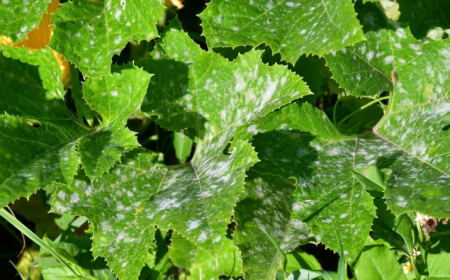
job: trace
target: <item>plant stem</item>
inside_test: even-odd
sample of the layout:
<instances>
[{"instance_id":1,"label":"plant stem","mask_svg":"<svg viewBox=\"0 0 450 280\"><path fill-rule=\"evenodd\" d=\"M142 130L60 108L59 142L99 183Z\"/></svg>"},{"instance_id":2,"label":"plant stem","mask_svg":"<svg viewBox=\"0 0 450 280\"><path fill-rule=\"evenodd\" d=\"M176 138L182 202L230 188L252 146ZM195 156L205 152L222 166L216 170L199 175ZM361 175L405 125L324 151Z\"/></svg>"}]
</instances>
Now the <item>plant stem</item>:
<instances>
[{"instance_id":1,"label":"plant stem","mask_svg":"<svg viewBox=\"0 0 450 280\"><path fill-rule=\"evenodd\" d=\"M347 120L357 113L365 109L378 102L382 100L385 100L390 98L390 96L386 96L374 100L366 104L355 111L348 115L340 121L337 125L338 129L339 128L341 124Z\"/></svg>"},{"instance_id":2,"label":"plant stem","mask_svg":"<svg viewBox=\"0 0 450 280\"><path fill-rule=\"evenodd\" d=\"M30 230L18 220L15 218L4 209L0 209L0 216L1 216L20 231L34 242L47 251L67 267L77 276L81 279L81 277L64 259L45 242Z\"/></svg>"},{"instance_id":3,"label":"plant stem","mask_svg":"<svg viewBox=\"0 0 450 280\"><path fill-rule=\"evenodd\" d=\"M334 106L333 111L333 123L336 128L336 112L337 106L340 101L340 99L337 99L337 100Z\"/></svg>"}]
</instances>

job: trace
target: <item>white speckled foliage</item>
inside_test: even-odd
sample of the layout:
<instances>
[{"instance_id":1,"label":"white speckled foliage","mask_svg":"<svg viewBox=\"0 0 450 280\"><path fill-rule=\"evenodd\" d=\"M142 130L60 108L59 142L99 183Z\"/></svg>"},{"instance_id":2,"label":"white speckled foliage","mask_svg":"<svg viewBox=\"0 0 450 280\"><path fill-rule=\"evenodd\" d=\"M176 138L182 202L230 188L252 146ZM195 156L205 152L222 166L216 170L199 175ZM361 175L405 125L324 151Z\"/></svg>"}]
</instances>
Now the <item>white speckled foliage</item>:
<instances>
[{"instance_id":1,"label":"white speckled foliage","mask_svg":"<svg viewBox=\"0 0 450 280\"><path fill-rule=\"evenodd\" d=\"M120 279L137 279L141 269L146 260L146 254L154 237L155 227L151 226L141 227L137 224L135 216L137 206L145 199L157 191L157 187L164 176L164 171L155 167L156 156L140 150L134 150L122 158L122 162L117 164L111 172L92 182L84 175L79 175L71 185L57 184L57 188L52 205L52 211L59 213L66 213L74 215L81 215L87 217L94 227L93 244L92 251L95 257L101 256L105 257L110 267Z\"/></svg>"},{"instance_id":2,"label":"white speckled foliage","mask_svg":"<svg viewBox=\"0 0 450 280\"><path fill-rule=\"evenodd\" d=\"M159 122L165 126L176 125L196 128L199 140L194 159L186 165L163 168L149 169L144 176L150 181L142 187L146 188L147 196L141 198L141 203L135 203L131 205L137 213L137 224L144 229L152 228L156 225L164 229L173 229L185 237L192 246L199 246L198 250L213 258L220 259L224 251L238 255L237 247L233 246L226 237L226 229L232 215L234 206L243 189L245 171L258 160L256 154L247 141L233 141L229 149L230 155L222 154L233 135L237 126L246 124L297 98L310 92L303 81L283 66L270 67L259 61L262 52L250 52L232 63L214 53L202 51L181 29L175 20L168 28L152 57L139 63L144 69L155 74L156 82L150 83L144 109L155 108L151 113L160 113ZM119 275L124 275L143 265L142 261L134 266L123 269L115 260L119 259L125 264L132 260L123 260L124 251L120 250L110 255L102 251L95 251L96 254L105 256L112 269ZM58 191L56 197L70 189L87 205L102 199L104 193L85 192L84 187L75 183ZM120 181L114 180L121 188L130 190L134 197L143 189L131 189L121 183L134 182L136 174L122 173L119 168L127 168L135 163L126 162L111 169L110 174L121 174ZM92 218L96 227L101 226L106 216L101 212L74 212L74 214L85 215ZM173 64L184 68L186 77L182 76L171 78L163 75ZM66 203L54 204L54 209L59 212L68 207ZM184 55L178 55L177 49L171 46L179 46L180 42L184 43ZM172 113L188 116L177 122L173 122ZM212 105L211 100L213 91L218 102L223 102L222 106ZM169 90L175 85L183 89L181 96L175 96L178 92ZM93 183L93 189L97 189L96 184L110 175L106 175ZM214 83L207 77L213 74L219 77ZM123 228L121 233L126 234L135 228ZM103 239L104 232L97 232L97 239ZM249 78L255 79L255 83L244 83ZM248 98L249 91L254 95L254 99ZM133 242L141 243L140 239L135 238ZM169 80L175 80L172 85Z\"/></svg>"},{"instance_id":3,"label":"white speckled foliage","mask_svg":"<svg viewBox=\"0 0 450 280\"><path fill-rule=\"evenodd\" d=\"M448 123L450 119L441 114L439 104L435 111L424 112L418 111L412 119L418 123L435 122L425 127L419 138L410 136L407 141L402 142L397 138L391 139L392 131L390 124L395 117L395 113L389 112L373 132L359 137L341 136L324 114L306 103L301 106L291 105L273 113L256 123L240 130L241 135L236 139L251 139L260 159L253 169L263 173L280 175L286 178L293 177L297 180L299 186L294 195L296 201L292 205L293 217L303 220L308 224L317 240L321 241L335 251L339 251L339 239L342 244L346 260L350 262L355 261L368 237L375 211L371 196L354 176L353 171L360 171L370 166L376 166L381 169L386 168L392 171L385 190L388 205L394 213L399 214L408 211L417 211L435 217L446 217L450 215L448 207L448 188L450 177L441 166L450 163L445 159L438 161L449 152L448 144L443 148L445 140L439 140L439 134L446 135L442 132L443 123ZM427 141L427 146L423 145L423 154L430 150L437 154L436 161L430 161L411 151L411 147L420 145L421 141ZM425 130L433 129L434 125L438 140L422 138L427 136ZM421 110L421 105L414 107Z\"/></svg>"},{"instance_id":4,"label":"white speckled foliage","mask_svg":"<svg viewBox=\"0 0 450 280\"><path fill-rule=\"evenodd\" d=\"M240 0L236 1L228 0L218 0L210 2L205 11L199 15L203 21L203 34L206 38L209 46L214 47L250 45L255 46L264 43L271 47L274 53L280 53L283 59L294 64L301 54L313 54L322 55L334 51L341 50L345 47L352 45L364 39L363 33L350 0L333 1L307 0L298 1L282 0Z\"/></svg>"},{"instance_id":5,"label":"white speckled foliage","mask_svg":"<svg viewBox=\"0 0 450 280\"><path fill-rule=\"evenodd\" d=\"M12 0L0 0L0 35L7 36L11 38L15 42L19 42L27 38L27 33L36 28L41 20L43 15L47 9L47 5L52 1L48 0L40 0L32 1L26 0L22 1Z\"/></svg>"},{"instance_id":6,"label":"white speckled foliage","mask_svg":"<svg viewBox=\"0 0 450 280\"><path fill-rule=\"evenodd\" d=\"M439 217L448 216L448 190L446 186L450 181L450 162L447 155L450 151L448 143L448 132L445 128L450 122L450 105L449 101L450 79L450 42L428 40L418 41L410 34L409 29L387 19L371 4L366 4L359 9L367 32L367 41L345 51L325 56L338 82L354 95L378 95L384 90L391 91L391 98L388 110L383 118L374 129L374 133L383 143L380 147L389 146L399 150L399 155L406 156L411 159L398 165L398 171L403 175L397 174L386 192L389 207L397 213L410 209L427 212L431 215ZM369 149L366 155L375 157ZM366 86L369 82L374 87Z\"/></svg>"},{"instance_id":7,"label":"white speckled foliage","mask_svg":"<svg viewBox=\"0 0 450 280\"><path fill-rule=\"evenodd\" d=\"M412 268L418 278L449 278L450 246L448 242L450 209L450 38L424 38L431 27L449 27L450 6L443 0L432 0L426 5L398 0L402 14L397 22L388 19L379 1L287 0L210 0L200 16L203 36L186 22L193 1L185 1L179 17L171 19L175 8L166 11L162 0L66 0L52 17L53 31L50 46L35 51L1 44L0 59L0 208L43 189L43 199L64 221L75 215L80 224L88 219L90 227L80 244L71 243L70 229L60 238L48 243L91 279L178 279L218 279L224 276L258 280L342 274L321 269L321 265L298 246L309 242L321 243L339 255L342 268L347 263L357 279L410 279L401 273ZM38 23L49 1L0 0L0 34L2 42L21 41ZM62 263L48 267L57 260L48 255L40 263L44 276L71 273ZM56 59L54 50L73 64L69 67ZM308 83L316 94L308 100L302 98L311 93Z\"/></svg>"},{"instance_id":8,"label":"white speckled foliage","mask_svg":"<svg viewBox=\"0 0 450 280\"><path fill-rule=\"evenodd\" d=\"M246 181L245 190L235 209L235 220L237 224L237 229L235 235L235 243L242 252L242 257L244 264L244 273L246 279L274 279L280 267L280 262L282 258L280 250L287 252L292 250L302 243L306 243L311 240L311 235L305 224L297 220L291 220L290 213L291 199L294 188L291 184L286 183L282 178L268 175L261 175L251 171ZM272 242L275 240L279 247Z\"/></svg>"},{"instance_id":9,"label":"white speckled foliage","mask_svg":"<svg viewBox=\"0 0 450 280\"><path fill-rule=\"evenodd\" d=\"M150 40L158 36L156 22L162 15L164 9L163 0L108 0L99 2L87 0L74 0L63 4L59 10L52 16L52 24L56 25L50 46L60 53L67 59L74 63L82 72L86 76L101 76L109 74L113 55L120 53L127 43L133 39L138 40Z\"/></svg>"},{"instance_id":10,"label":"white speckled foliage","mask_svg":"<svg viewBox=\"0 0 450 280\"><path fill-rule=\"evenodd\" d=\"M333 76L350 94L358 96L375 96L385 91L392 91L398 95L395 105L395 109L415 105L417 100L421 103L436 100L446 95L449 88L448 66L450 61L450 43L446 41L420 40L415 39L406 25L387 19L383 13L372 4L357 5L358 10L367 40L345 49L325 56L328 65L333 72ZM402 101L398 100L401 95Z\"/></svg>"},{"instance_id":11,"label":"white speckled foliage","mask_svg":"<svg viewBox=\"0 0 450 280\"><path fill-rule=\"evenodd\" d=\"M84 96L89 106L103 117L103 123L94 130L79 122L64 105L64 90L61 83L61 71L50 48L32 52L24 48L17 48L2 46L0 69L0 111L4 112L0 117L2 129L0 135L0 160L9 163L0 165L0 205L4 206L23 196L27 196L55 181L66 183L71 183L80 163L89 177L93 179L100 176L114 165L120 158L122 153L138 146L134 133L125 128L126 119L139 108L145 93L146 86L149 82L151 75L139 69L128 69L109 77L88 80L84 85Z\"/></svg>"}]
</instances>

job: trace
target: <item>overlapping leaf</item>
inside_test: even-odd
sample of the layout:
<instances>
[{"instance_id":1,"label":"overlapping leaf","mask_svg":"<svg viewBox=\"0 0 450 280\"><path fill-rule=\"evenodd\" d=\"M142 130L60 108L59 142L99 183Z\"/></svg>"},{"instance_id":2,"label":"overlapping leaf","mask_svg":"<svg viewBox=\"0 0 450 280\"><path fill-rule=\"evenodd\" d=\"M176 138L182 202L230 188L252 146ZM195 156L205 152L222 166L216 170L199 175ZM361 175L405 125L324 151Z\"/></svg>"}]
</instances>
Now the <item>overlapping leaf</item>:
<instances>
[{"instance_id":1,"label":"overlapping leaf","mask_svg":"<svg viewBox=\"0 0 450 280\"><path fill-rule=\"evenodd\" d=\"M352 262L360 251L364 243L374 216L374 208L372 200L352 175L352 170L358 170L374 165L381 169L386 168L391 170L392 174L386 188L388 205L398 214L408 210L417 210L434 216L441 217L449 215L447 204L448 196L445 190L449 180L438 168L381 135L375 136L370 134L357 138L340 136L324 114L314 110L305 104L300 107L292 105L270 115L253 126L249 126L243 134L260 133L254 136L253 142L261 160L254 168L259 171L288 177L292 176L298 180L300 188L296 195L297 203L293 204L293 215L307 222L316 238L338 252L337 240L341 240L347 260ZM434 114L430 112L426 115L436 122L442 121L437 109ZM396 129L404 129L398 123ZM425 117L425 113L414 117ZM391 112L384 121L388 122ZM431 145L439 145L430 141ZM429 121L423 118L422 122ZM420 129L418 124L416 129Z\"/></svg>"},{"instance_id":2,"label":"overlapping leaf","mask_svg":"<svg viewBox=\"0 0 450 280\"><path fill-rule=\"evenodd\" d=\"M294 63L302 53L322 55L354 44L364 39L364 36L358 21L351 1L321 1L315 0L293 1L282 0L278 1L266 0L262 1L244 0L235 1L223 0L216 0L208 4L207 8L200 16L203 21L204 34L210 47L214 47L250 45L256 46L265 43L270 46L275 53L281 53L283 60Z\"/></svg>"},{"instance_id":3,"label":"overlapping leaf","mask_svg":"<svg viewBox=\"0 0 450 280\"><path fill-rule=\"evenodd\" d=\"M322 242L335 251L339 252L342 243L344 256L350 262L354 261L362 248L370 230L370 226L375 215L375 208L369 195L361 184L353 178L352 172L356 167L358 160L356 156L360 139L341 136L328 119L325 114L307 104L300 105L290 105L269 115L265 118L243 130L241 136L257 133L253 138L253 143L261 161L253 168L261 173L277 174L286 178L293 177L297 180L299 187L294 194L294 202L292 206L292 216L306 222L317 240Z\"/></svg>"},{"instance_id":4,"label":"overlapping leaf","mask_svg":"<svg viewBox=\"0 0 450 280\"><path fill-rule=\"evenodd\" d=\"M260 61L261 52L252 52L231 62L214 53L202 51L181 29L179 23L175 22L168 29L153 56L141 64L147 70L155 74L156 81L149 86L145 109L150 112L160 114L159 122L166 127L173 128L195 127L199 141L194 159L186 165L156 169L148 169L145 175L149 182L143 186L147 195L138 211L138 222L141 228L152 228L155 224L164 229L174 229L195 246L198 246L217 259L229 245L226 240L225 232L238 197L242 191L246 170L257 161L257 157L249 143L245 141L233 141L229 149L225 149L236 129L236 125L242 125L266 114L272 110L308 93L308 89L301 79L282 66L269 67ZM103 193L90 193L80 192L77 186L71 185L72 192L79 194L79 201L86 205L102 199ZM117 274L128 272L112 262L121 254L117 252L106 257ZM99 225L107 218L102 212L92 212L89 217ZM116 184L134 180L135 174L128 174ZM178 76L167 76L167 70L180 68L184 71L177 71ZM141 190L124 185L123 189L135 194ZM130 234L131 228L122 228L122 234L126 235ZM127 168L120 165L110 171L116 173L118 168ZM103 233L96 236L100 239L107 238ZM146 246L141 241L132 246ZM207 77L212 75L216 76L215 81ZM138 204L133 204L135 211ZM151 112L149 108L156 108ZM224 150L230 154L224 154Z\"/></svg>"},{"instance_id":5,"label":"overlapping leaf","mask_svg":"<svg viewBox=\"0 0 450 280\"><path fill-rule=\"evenodd\" d=\"M51 0L21 1L2 0L0 3L0 14L2 15L0 18L0 35L7 36L11 38L15 43L23 40L27 37L27 33L36 28L41 20L43 15L47 11L47 6Z\"/></svg>"},{"instance_id":6,"label":"overlapping leaf","mask_svg":"<svg viewBox=\"0 0 450 280\"><path fill-rule=\"evenodd\" d=\"M328 65L333 73L333 78L337 80L343 88L348 89L350 94L359 96L363 95L372 96L378 95L385 91L393 91L395 82L395 91L404 96L408 93L416 93L419 102L437 99L445 94L446 84L445 82L449 57L448 52L449 42L437 42L430 40L418 41L411 34L408 28L386 18L382 12L372 3L363 4L358 3L356 7L363 25L367 41L359 43L353 47L349 47L340 52L333 53L325 56ZM414 104L408 98L404 98L403 107ZM435 61L436 65L431 65L431 61Z\"/></svg>"},{"instance_id":7,"label":"overlapping leaf","mask_svg":"<svg viewBox=\"0 0 450 280\"><path fill-rule=\"evenodd\" d=\"M178 22L172 22L152 57L140 63L146 70L155 74L155 81L150 86L143 110L161 115L158 121L163 126L173 129L189 127L195 128L200 139L194 159L186 166L169 169L167 174L156 195L142 206L139 220L154 223L164 228L173 228L191 241L205 249L214 255L220 251L222 240L233 209L239 195L242 191L245 170L255 163L257 158L250 145L244 141L234 141L231 146L229 156L222 154L237 126L249 122L294 99L310 92L302 80L282 66L269 67L260 61L261 52L251 52L231 62L212 52L203 52L182 30ZM169 69L177 69L178 76L166 76Z\"/></svg>"},{"instance_id":8,"label":"overlapping leaf","mask_svg":"<svg viewBox=\"0 0 450 280\"><path fill-rule=\"evenodd\" d=\"M355 272L358 279L377 279L384 280L393 279L406 280L405 274L403 272L400 265L397 260L396 257L389 249L382 245L367 245L364 249L358 262Z\"/></svg>"},{"instance_id":9,"label":"overlapping leaf","mask_svg":"<svg viewBox=\"0 0 450 280\"><path fill-rule=\"evenodd\" d=\"M129 114L138 109L145 93L145 88L149 81L150 75L140 70L134 69L125 70L109 78L87 81L85 85L86 99L91 106L100 113L105 119L102 125L94 130L87 127L77 121L64 105L64 91L61 81L61 70L50 48L32 52L26 49L3 46L0 67L0 86L2 90L0 94L0 111L6 113L0 116L2 129L0 133L0 173L0 204L4 206L22 196L28 196L35 191L55 181L70 183L77 171L80 159L87 173L93 179L106 171L119 159L121 153L138 145L133 133L124 128L124 123ZM112 98L116 103L108 109L98 103L108 103ZM109 118L110 114L118 115L113 119ZM96 145L85 145L90 142ZM109 87L102 87L106 83ZM117 113L123 110L122 115Z\"/></svg>"},{"instance_id":10,"label":"overlapping leaf","mask_svg":"<svg viewBox=\"0 0 450 280\"><path fill-rule=\"evenodd\" d=\"M242 261L240 252L238 248L234 246L232 240L225 238L224 241L224 245L216 255L212 255L206 251L200 248L187 240L180 235L176 233L172 237L172 243L169 252L171 260L178 266L187 269L189 272L191 279L218 279L220 275L233 276L238 276L242 275Z\"/></svg>"},{"instance_id":11,"label":"overlapping leaf","mask_svg":"<svg viewBox=\"0 0 450 280\"><path fill-rule=\"evenodd\" d=\"M406 159L403 163L397 162L397 168L386 189L388 207L398 214L408 210L415 210L436 217L442 217L450 215L448 208L449 197L447 187L450 181L449 141L448 126L450 122L450 104L448 95L450 87L449 79L450 67L450 42L429 40L419 41L413 38L408 29L394 22L385 19L373 4L365 4L359 8L364 25L368 30L366 42L333 56L327 56L327 60L337 80L352 93L374 95L384 90L392 90L389 111L374 129L383 146L392 147L399 150L398 154ZM364 69L370 66L372 72L385 77L385 86L373 88L365 93L357 90L367 83L374 83L369 73L360 76L351 69L365 64ZM370 64L362 61L359 57L367 58L371 57Z\"/></svg>"},{"instance_id":12,"label":"overlapping leaf","mask_svg":"<svg viewBox=\"0 0 450 280\"><path fill-rule=\"evenodd\" d=\"M85 176L78 176L73 185L58 184L56 194L52 203L52 211L62 213L86 216L94 226L93 244L92 251L95 257L101 256L105 257L110 267L120 279L137 279L146 259L147 253L155 234L155 228L151 226L147 227L139 227L135 218L136 209L140 201L148 198L150 194L155 192L164 175L163 170L155 168L154 163L157 157L144 151L134 150L122 158L122 163L117 164L111 172L92 182Z\"/></svg>"},{"instance_id":13,"label":"overlapping leaf","mask_svg":"<svg viewBox=\"0 0 450 280\"><path fill-rule=\"evenodd\" d=\"M308 238L308 231L295 230L295 226L302 222L297 221L291 226L290 212L291 198L294 187L278 177L265 175L262 176L253 172L246 181L244 195L238 203L235 209L235 219L237 226L234 243L238 246L242 253L244 267L245 279L275 279L282 257L282 249L294 249L296 245ZM294 236L295 241L294 246L288 236ZM290 248L284 248L286 242ZM294 232L297 234L290 234Z\"/></svg>"},{"instance_id":14,"label":"overlapping leaf","mask_svg":"<svg viewBox=\"0 0 450 280\"><path fill-rule=\"evenodd\" d=\"M78 67L85 76L101 76L110 74L110 68L112 56L119 53L131 39L142 40L150 40L157 37L156 21L160 18L164 9L163 1L157 0L124 0L118 1L108 0L100 2L85 0L75 0L65 3L53 16L52 21L57 27L54 31L51 46Z\"/></svg>"}]
</instances>

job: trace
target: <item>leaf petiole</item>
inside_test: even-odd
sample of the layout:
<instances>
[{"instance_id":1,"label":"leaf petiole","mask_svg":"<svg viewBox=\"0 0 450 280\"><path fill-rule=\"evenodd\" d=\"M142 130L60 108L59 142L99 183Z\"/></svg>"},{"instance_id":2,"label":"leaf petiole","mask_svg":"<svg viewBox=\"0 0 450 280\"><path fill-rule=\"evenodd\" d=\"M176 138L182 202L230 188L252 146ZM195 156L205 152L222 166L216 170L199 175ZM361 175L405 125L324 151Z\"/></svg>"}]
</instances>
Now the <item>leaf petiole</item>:
<instances>
[{"instance_id":1,"label":"leaf petiole","mask_svg":"<svg viewBox=\"0 0 450 280\"><path fill-rule=\"evenodd\" d=\"M386 96L374 100L368 103L351 113L345 117L338 123L336 127L339 128L342 124L343 123L357 113L369 107L374 104L379 102L383 100L389 99L390 97L391 96Z\"/></svg>"}]
</instances>

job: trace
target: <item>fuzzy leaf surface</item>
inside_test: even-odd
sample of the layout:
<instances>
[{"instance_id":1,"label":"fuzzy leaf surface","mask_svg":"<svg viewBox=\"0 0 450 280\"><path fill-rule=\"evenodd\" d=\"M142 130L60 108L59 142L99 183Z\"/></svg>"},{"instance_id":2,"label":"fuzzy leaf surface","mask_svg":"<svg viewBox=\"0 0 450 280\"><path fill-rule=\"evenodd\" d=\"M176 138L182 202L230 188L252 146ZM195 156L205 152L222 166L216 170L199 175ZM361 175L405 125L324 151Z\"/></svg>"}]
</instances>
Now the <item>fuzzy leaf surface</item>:
<instances>
[{"instance_id":1,"label":"fuzzy leaf surface","mask_svg":"<svg viewBox=\"0 0 450 280\"><path fill-rule=\"evenodd\" d=\"M299 187L294 193L292 208L293 218L300 219L307 223L316 239L322 242L335 251L340 252L339 240L341 241L345 258L350 262L354 261L362 248L370 230L370 226L375 215L375 209L370 196L359 182L353 178L352 171L355 167L356 161L355 155L360 139L343 136L339 133L327 118L325 114L307 104L300 105L290 105L269 115L255 124L241 130L242 134L238 137L253 138L253 143L261 161L253 168L261 173L272 174L277 174L286 178L293 177L297 180ZM248 134L259 133L252 137Z\"/></svg>"},{"instance_id":2,"label":"fuzzy leaf surface","mask_svg":"<svg viewBox=\"0 0 450 280\"><path fill-rule=\"evenodd\" d=\"M207 39L208 47L232 47L246 45L256 46L265 43L271 47L274 53L280 53L283 59L294 64L301 54L313 54L322 55L333 51L340 50L347 46L352 45L364 39L364 36L351 2L347 0L341 1L320 1L316 0L294 1L281 0L277 1L265 0L261 1L245 0L234 1L226 0L217 0L209 3L205 11L200 16L203 21L203 34Z\"/></svg>"},{"instance_id":3,"label":"fuzzy leaf surface","mask_svg":"<svg viewBox=\"0 0 450 280\"><path fill-rule=\"evenodd\" d=\"M449 40L437 41L428 40L418 41L410 34L408 29L394 22L385 19L373 5L369 3L359 8L365 28L372 30L367 33L367 42L357 45L353 50L349 49L326 57L330 67L334 71L336 79L353 94L362 94L375 95L384 90L391 90L391 98L388 111L374 129L375 134L384 144L378 148L391 147L398 150L398 156L407 158L403 163L395 159L396 173L389 181L386 189L387 205L396 215L411 209L437 217L449 216L448 203L449 198L447 187L450 182L450 169L448 131L447 126L450 122L449 82L450 44ZM356 88L364 88L364 83L373 83L373 78L367 72L358 83L358 76L350 69L364 64L373 68L373 72L385 77L385 85L363 94ZM371 64L362 63L360 57L372 56ZM395 85L392 80L390 72L395 72ZM339 78L336 72L346 76Z\"/></svg>"},{"instance_id":4,"label":"fuzzy leaf surface","mask_svg":"<svg viewBox=\"0 0 450 280\"><path fill-rule=\"evenodd\" d=\"M103 255L117 275L130 275L134 277L145 260L137 259L126 259L132 249L149 243L154 235L144 232L137 233L135 228L122 226L121 215L99 210L107 209L108 203L115 204L113 208L117 210L137 211L138 229L153 229L155 225L163 229L173 229L194 246L198 246L207 255L217 259L225 253L235 255L237 248L229 249L229 241L226 236L226 229L238 197L242 193L246 170L258 160L252 146L247 141L233 141L226 155L224 151L234 134L237 125L246 124L295 99L310 92L301 79L282 66L270 67L260 61L261 52L253 52L232 63L216 54L202 51L181 29L180 25L175 21L168 28L152 57L140 62L144 69L155 74L156 81L149 86L144 111L160 114L159 122L163 125L172 128L196 127L199 140L194 158L191 162L178 166L153 168L150 158L139 157L139 166L145 166L133 173L124 173L123 169L134 170L138 160L127 160L128 155L107 174L93 181L92 188L83 184L61 185L55 197L55 204L63 191L65 200L53 205L56 211L65 212L73 196L69 191L75 195L76 204L72 204L77 213L91 218L100 228L92 248L96 255ZM185 68L182 83L175 83L179 77L167 77L167 71L174 65ZM129 197L133 197L132 205L122 201L123 192L106 191L105 186L113 181L119 190L126 190ZM180 124L171 120L172 108L181 109L181 113L190 116ZM127 243L116 252L107 251L104 244L120 244ZM214 72L217 77L225 77L213 86L211 80L206 78ZM103 103L88 102L90 106L100 111L107 105ZM259 79L259 83L244 84L246 75ZM171 89L171 82L185 90L178 92ZM104 97L112 98L120 96L108 91ZM212 103L213 97L223 104L223 108ZM255 97L249 102L247 94L253 90ZM101 126L107 125L111 119L106 115ZM90 207L99 207L98 211L87 212ZM116 217L117 226L113 226L111 217ZM220 110L231 113L223 117ZM103 228L112 230L102 233ZM99 191L98 195L93 195L95 190ZM124 263L130 264L134 264L122 267ZM248 75L250 66L253 71ZM141 203L134 198L138 197Z\"/></svg>"},{"instance_id":5,"label":"fuzzy leaf surface","mask_svg":"<svg viewBox=\"0 0 450 280\"><path fill-rule=\"evenodd\" d=\"M165 229L171 228L176 230L191 242L214 255L220 252L226 228L239 195L243 190L245 171L258 160L252 148L246 141L234 141L229 150L230 155L222 154L238 125L251 122L280 106L309 93L309 89L300 78L281 66L269 67L260 61L261 52L251 52L231 62L214 53L201 50L181 29L178 21L173 21L167 30L152 56L138 64L148 71L155 74L155 80L149 87L143 111L160 115L158 121L162 126L175 130L191 127L195 129L200 140L193 160L186 165L167 169L167 173L156 194L140 207L139 222L156 224ZM169 69L178 69L179 76L170 76L165 75Z\"/></svg>"},{"instance_id":6,"label":"fuzzy leaf surface","mask_svg":"<svg viewBox=\"0 0 450 280\"><path fill-rule=\"evenodd\" d=\"M293 217L304 220L312 230L314 236L335 251L340 250L336 240L338 235L342 243L347 261L353 261L363 246L375 213L372 199L365 191L364 187L356 181L352 172L375 164L379 169L386 168L392 169L392 174L387 183L386 189L388 205L394 213L399 214L407 210L416 210L438 217L448 216L447 200L448 195L445 191L447 177L403 148L382 136L367 134L360 137L350 137L340 136L325 115L306 104L299 106L291 105L269 115L257 123L242 131L243 138L250 139L248 135L257 133L252 142L261 160L253 169L261 172L297 178L300 187L294 196L296 200L293 205ZM429 111L427 116L434 115ZM397 130L402 127L397 124ZM427 121L424 117L421 122ZM336 167L340 172L336 173ZM429 201L433 201L432 206Z\"/></svg>"},{"instance_id":7,"label":"fuzzy leaf surface","mask_svg":"<svg viewBox=\"0 0 450 280\"><path fill-rule=\"evenodd\" d=\"M95 179L111 168L115 162L119 161L123 153L132 149L139 145L134 132L132 132L125 127L128 117L139 109L144 97L151 75L140 69L125 69L119 73L115 73L111 76L100 78L92 78L87 80L83 87L84 91L84 97L90 107L102 115L102 122L95 132L80 140L79 144L81 161L85 169L86 173L91 179Z\"/></svg>"},{"instance_id":8,"label":"fuzzy leaf surface","mask_svg":"<svg viewBox=\"0 0 450 280\"><path fill-rule=\"evenodd\" d=\"M242 265L241 254L238 248L234 246L232 240L225 238L222 247L216 256L211 254L195 245L180 235L180 234L175 233L172 237L172 243L169 249L169 254L172 261L178 266L189 270L191 279L217 279L220 275L239 276L241 275Z\"/></svg>"},{"instance_id":9,"label":"fuzzy leaf surface","mask_svg":"<svg viewBox=\"0 0 450 280\"><path fill-rule=\"evenodd\" d=\"M358 96L375 96L380 94L384 91L393 91L403 96L402 107L414 104L407 96L412 95L422 102L434 100L445 95L448 90L448 78L449 42L428 40L418 41L412 35L408 27L387 19L381 11L372 3L362 4L357 2L356 7L365 31L367 41L361 42L352 47L325 56L328 66L332 69L334 79L344 88L348 90L350 94ZM435 65L431 65L431 61L435 61Z\"/></svg>"},{"instance_id":10,"label":"fuzzy leaf surface","mask_svg":"<svg viewBox=\"0 0 450 280\"><path fill-rule=\"evenodd\" d=\"M124 0L118 1L108 0L100 2L85 0L75 0L62 4L59 10L52 16L52 24L57 25L51 43L52 47L77 66L85 76L102 76L110 74L112 56L119 53L131 39L139 40L150 40L158 36L156 22L161 16L164 9L163 1L155 0Z\"/></svg>"},{"instance_id":11,"label":"fuzzy leaf surface","mask_svg":"<svg viewBox=\"0 0 450 280\"><path fill-rule=\"evenodd\" d=\"M122 84L116 88L112 82L109 88L118 93L117 101L127 113L94 129L89 128L80 123L64 105L64 91L61 81L61 70L50 48L32 52L26 49L3 46L0 67L0 88L0 111L5 113L0 116L2 129L0 133L0 162L4 163L0 166L0 204L5 205L22 196L28 196L37 190L55 181L70 184L77 171L80 161L88 174L93 178L108 170L120 157L121 153L138 145L133 133L125 128L126 114L137 109L142 100L151 75L137 69L128 69L114 75L114 79ZM106 120L110 111L94 107L96 98L101 98L107 103L107 96L100 97L105 92L103 88L95 87L94 79L85 83L85 88L90 94L86 99L95 109L100 111ZM96 145L84 145L90 141Z\"/></svg>"},{"instance_id":12,"label":"fuzzy leaf surface","mask_svg":"<svg viewBox=\"0 0 450 280\"><path fill-rule=\"evenodd\" d=\"M153 165L157 157L144 151L135 150L122 157L122 163L116 164L113 171L91 182L86 176L81 175L77 177L74 183L70 185L62 184L57 184L57 189L53 197L52 208L53 212L85 216L94 226L93 242L92 251L95 257L104 256L109 266L120 279L137 279L146 259L146 254L154 237L155 227L141 227L137 224L135 215L137 206L141 200L145 199L153 192L164 176L163 170L158 169Z\"/></svg>"},{"instance_id":13,"label":"fuzzy leaf surface","mask_svg":"<svg viewBox=\"0 0 450 280\"><path fill-rule=\"evenodd\" d=\"M282 257L280 250L284 240L290 228L290 210L291 198L294 187L290 184L286 183L282 178L266 175L260 175L253 171L246 180L244 193L241 199L237 204L235 210L235 220L237 224L237 228L234 235L235 239L234 243L237 245L242 253L245 277L247 279L275 279ZM273 239L278 244L274 245ZM296 236L298 241L300 236Z\"/></svg>"},{"instance_id":14,"label":"fuzzy leaf surface","mask_svg":"<svg viewBox=\"0 0 450 280\"><path fill-rule=\"evenodd\" d=\"M0 14L2 15L0 19L0 35L10 37L15 42L19 42L27 38L28 31L29 32L37 27L47 9L47 6L50 2L50 0L22 1L1 0L0 5Z\"/></svg>"}]
</instances>

